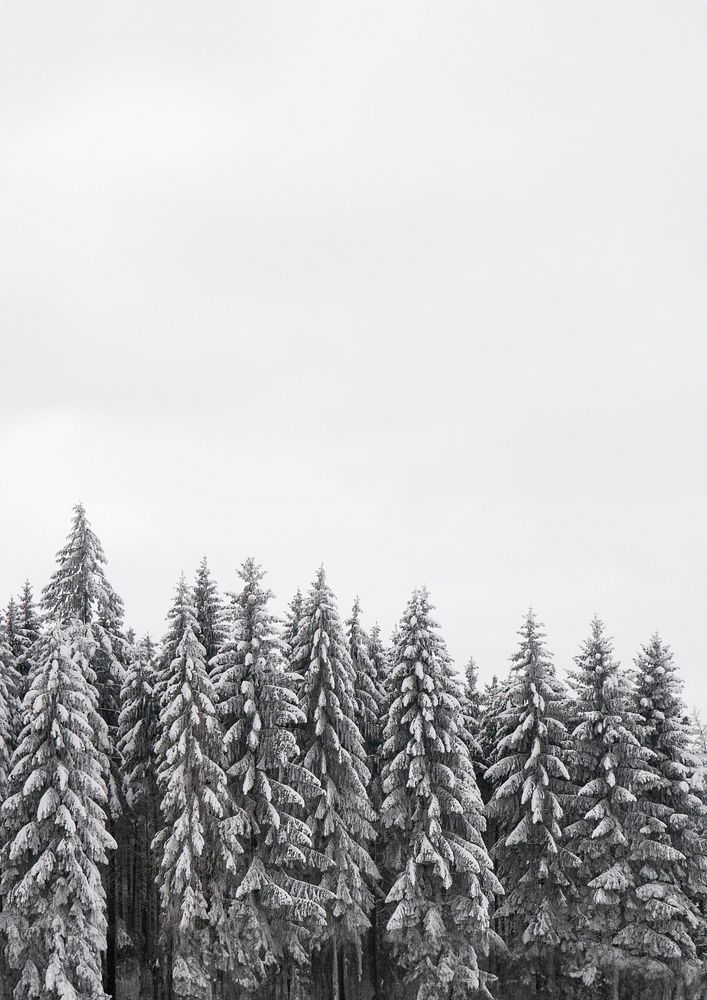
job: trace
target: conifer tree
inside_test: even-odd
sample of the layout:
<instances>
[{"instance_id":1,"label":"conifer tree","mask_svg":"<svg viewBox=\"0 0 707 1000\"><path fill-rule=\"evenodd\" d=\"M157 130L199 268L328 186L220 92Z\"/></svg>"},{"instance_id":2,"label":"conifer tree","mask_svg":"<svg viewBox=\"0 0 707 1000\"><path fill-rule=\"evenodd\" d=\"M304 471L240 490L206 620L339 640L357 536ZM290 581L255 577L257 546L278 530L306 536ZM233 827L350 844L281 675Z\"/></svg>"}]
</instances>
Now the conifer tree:
<instances>
[{"instance_id":1,"label":"conifer tree","mask_svg":"<svg viewBox=\"0 0 707 1000\"><path fill-rule=\"evenodd\" d=\"M530 610L522 626L518 651L513 655L506 707L498 719L506 732L496 748L486 777L494 791L486 810L498 825L498 838L492 852L506 896L496 916L504 921L505 937L515 968L530 996L553 990L557 954L565 944L569 912L567 874L574 860L561 844L563 811L559 798L570 777L562 758L566 732L560 717L564 694L547 651L541 627Z\"/></svg>"},{"instance_id":2,"label":"conifer tree","mask_svg":"<svg viewBox=\"0 0 707 1000\"><path fill-rule=\"evenodd\" d=\"M21 591L18 607L18 634L22 648L19 656L23 658L40 636L41 624L39 614L34 599L32 587L29 580L26 580Z\"/></svg>"},{"instance_id":3,"label":"conifer tree","mask_svg":"<svg viewBox=\"0 0 707 1000\"><path fill-rule=\"evenodd\" d=\"M4 640L13 659L15 661L22 651L22 646L20 634L20 627L19 610L14 597L10 597L4 616Z\"/></svg>"},{"instance_id":4,"label":"conifer tree","mask_svg":"<svg viewBox=\"0 0 707 1000\"><path fill-rule=\"evenodd\" d=\"M42 594L42 606L48 618L64 627L76 621L90 628L96 649L96 660L92 665L96 675L96 685L99 696L99 708L110 729L114 731L117 726L120 695L123 679L124 637L122 632L124 613L123 602L107 580L104 567L107 560L100 541L91 528L83 504L75 505L71 530L65 545L56 556L57 568Z\"/></svg>"},{"instance_id":5,"label":"conifer tree","mask_svg":"<svg viewBox=\"0 0 707 1000\"><path fill-rule=\"evenodd\" d=\"M331 996L339 999L339 956L351 947L356 951L360 970L362 936L370 926L368 916L373 904L372 888L379 875L369 850L375 836L375 814L366 791L370 778L362 736L356 722L356 704L353 667L334 597L321 567L305 600L294 652L295 661L303 673L301 706L306 719L301 732L304 765L320 782L323 791L308 817L315 849L323 853L331 863L320 884L332 894L332 901L327 904L329 923L326 938L331 957Z\"/></svg>"},{"instance_id":6,"label":"conifer tree","mask_svg":"<svg viewBox=\"0 0 707 1000\"><path fill-rule=\"evenodd\" d=\"M219 651L225 638L226 632L224 621L224 609L216 583L212 578L208 566L206 557L204 555L198 569L193 590L193 596L195 615L199 630L200 641L204 647L207 666Z\"/></svg>"},{"instance_id":7,"label":"conifer tree","mask_svg":"<svg viewBox=\"0 0 707 1000\"><path fill-rule=\"evenodd\" d=\"M222 735L216 714L214 693L204 660L204 649L196 637L194 617L189 620L188 605L180 605L187 622L166 682L159 723L159 739L156 750L163 825L152 844L160 859L158 878L162 911L162 947L169 958L166 971L173 997L198 1000L210 996L211 983L218 971L242 969L245 964L239 952L249 949L249 939L234 920L234 910L229 904L228 882L237 876L237 857L242 851L237 837L245 831L245 824L231 814L226 775L221 766Z\"/></svg>"},{"instance_id":8,"label":"conifer tree","mask_svg":"<svg viewBox=\"0 0 707 1000\"><path fill-rule=\"evenodd\" d=\"M19 678L14 666L14 659L3 635L0 639L0 807L6 799L10 788L10 766L19 730L19 702L18 698Z\"/></svg>"},{"instance_id":9,"label":"conifer tree","mask_svg":"<svg viewBox=\"0 0 707 1000\"><path fill-rule=\"evenodd\" d=\"M304 612L304 599L301 591L299 587L289 604L285 617L282 633L283 644L286 656L290 661L292 660L301 619Z\"/></svg>"},{"instance_id":10,"label":"conifer tree","mask_svg":"<svg viewBox=\"0 0 707 1000\"><path fill-rule=\"evenodd\" d=\"M298 764L299 750L293 728L305 720L294 691L294 675L286 670L282 645L275 620L268 607L272 594L262 586L264 571L249 557L238 572L243 584L241 591L233 596L230 632L212 666L218 713L223 725L225 762L231 794L239 814L246 819L241 841L244 861L237 878L237 896L253 911L253 919L261 929L261 978L268 967L283 960L304 964L313 934L325 925L326 915L321 903L329 897L308 880L329 865L324 857L313 850L311 832L304 819L306 805L321 787L312 774Z\"/></svg>"},{"instance_id":11,"label":"conifer tree","mask_svg":"<svg viewBox=\"0 0 707 1000\"><path fill-rule=\"evenodd\" d=\"M655 633L635 661L635 705L640 743L651 753L653 780L641 784L636 790L636 805L628 820L630 859L635 887L627 904L626 923L616 936L616 943L636 959L635 968L649 981L660 977L668 989L676 990L682 980L697 975L698 942L704 940L705 924L698 907L707 899L707 871L706 844L702 834L703 805L689 785L694 763L690 750L690 734L680 693L681 685L670 648Z\"/></svg>"},{"instance_id":12,"label":"conifer tree","mask_svg":"<svg viewBox=\"0 0 707 1000\"><path fill-rule=\"evenodd\" d=\"M370 660L373 667L373 674L376 687L380 694L381 714L383 711L387 692L389 669L389 654L383 642L380 624L375 623L368 637L368 651Z\"/></svg>"},{"instance_id":13,"label":"conifer tree","mask_svg":"<svg viewBox=\"0 0 707 1000\"><path fill-rule=\"evenodd\" d=\"M129 870L133 871L126 920L135 944L140 944L144 971L155 967L154 956L157 942L158 904L155 884L156 870L151 845L158 828L159 798L157 784L156 742L157 738L158 706L154 690L154 653L148 638L133 646L133 654L127 669L121 696L118 736L125 796L130 812L133 833L129 851Z\"/></svg>"},{"instance_id":14,"label":"conifer tree","mask_svg":"<svg viewBox=\"0 0 707 1000\"><path fill-rule=\"evenodd\" d=\"M346 632L349 652L353 667L356 704L356 722L365 741L369 755L375 754L380 735L380 713L382 698L382 693L378 686L375 667L370 656L370 641L360 624L360 599L356 597L350 618L346 622Z\"/></svg>"},{"instance_id":15,"label":"conifer tree","mask_svg":"<svg viewBox=\"0 0 707 1000\"><path fill-rule=\"evenodd\" d=\"M55 623L40 643L24 702L24 727L13 760L12 793L3 805L2 818L6 836L0 859L2 878L0 893L4 898L3 926L7 941L6 958L19 977L14 992L15 1000L104 1000L100 959L106 947L106 903L99 867L107 863L107 853L116 846L106 827L105 754L108 742L105 724L97 710L91 651L82 629L75 629L72 636Z\"/></svg>"},{"instance_id":16,"label":"conifer tree","mask_svg":"<svg viewBox=\"0 0 707 1000\"><path fill-rule=\"evenodd\" d=\"M606 635L603 623L596 616L591 623L591 631L575 661L576 669L570 676L575 698L573 713L578 722L571 739L572 778L577 790L571 809L573 821L566 829L569 846L579 859L578 882L582 888L574 919L577 929L578 959L584 981L591 984L602 971L613 989L617 989L621 970L625 965L625 953L614 941L625 920L625 907L632 878L628 855L627 818L635 802L633 787L649 779L645 761L646 755L632 731L624 709L619 683L619 666L614 658L611 640Z\"/></svg>"},{"instance_id":17,"label":"conifer tree","mask_svg":"<svg viewBox=\"0 0 707 1000\"><path fill-rule=\"evenodd\" d=\"M483 807L463 729L460 701L462 690L439 632L427 590L415 590L401 621L393 659L382 755L384 800L381 809L381 823L386 835L385 868L392 882L386 899L389 909L387 935L393 954L418 1000L452 996L461 998L489 994L482 959L492 943L488 908L495 896L503 894L483 842Z\"/></svg>"},{"instance_id":18,"label":"conifer tree","mask_svg":"<svg viewBox=\"0 0 707 1000\"><path fill-rule=\"evenodd\" d=\"M197 622L193 596L182 572L176 586L173 601L167 615L168 628L161 641L154 681L154 692L160 712L161 710L178 647L188 626L199 638L199 627Z\"/></svg>"}]
</instances>

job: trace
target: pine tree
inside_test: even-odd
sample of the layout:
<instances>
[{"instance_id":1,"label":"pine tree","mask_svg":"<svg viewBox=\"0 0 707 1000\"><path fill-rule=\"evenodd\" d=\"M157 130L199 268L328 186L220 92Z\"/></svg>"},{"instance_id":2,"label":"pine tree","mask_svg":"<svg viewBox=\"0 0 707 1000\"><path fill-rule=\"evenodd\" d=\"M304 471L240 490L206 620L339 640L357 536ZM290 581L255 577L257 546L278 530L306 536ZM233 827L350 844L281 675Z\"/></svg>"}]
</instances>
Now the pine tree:
<instances>
[{"instance_id":1,"label":"pine tree","mask_svg":"<svg viewBox=\"0 0 707 1000\"><path fill-rule=\"evenodd\" d=\"M4 636L0 636L0 805L6 800L10 786L10 766L18 733L19 705L18 694L20 679L14 667L14 659Z\"/></svg>"},{"instance_id":2,"label":"pine tree","mask_svg":"<svg viewBox=\"0 0 707 1000\"><path fill-rule=\"evenodd\" d=\"M160 859L158 878L162 910L162 947L171 960L167 970L174 998L200 999L210 996L210 985L217 971L246 965L238 953L247 949L250 943L234 919L234 910L229 905L227 885L237 874L237 857L242 851L237 837L245 831L245 824L231 814L225 771L221 768L222 735L216 714L214 693L204 660L204 648L195 636L196 623L182 603L186 625L166 682L159 723L160 736L156 749L163 825L152 844Z\"/></svg>"},{"instance_id":3,"label":"pine tree","mask_svg":"<svg viewBox=\"0 0 707 1000\"><path fill-rule=\"evenodd\" d=\"M224 641L226 634L224 623L224 610L216 583L212 578L208 566L206 557L204 555L198 569L193 590L193 599L200 640L204 646L207 665L210 665L213 658L219 651Z\"/></svg>"},{"instance_id":4,"label":"pine tree","mask_svg":"<svg viewBox=\"0 0 707 1000\"><path fill-rule=\"evenodd\" d=\"M103 568L107 560L100 541L91 528L83 504L76 504L72 526L65 545L56 556L57 568L50 581L43 590L42 605L47 616L53 621L65 627L75 620L90 628L96 643L96 659L92 666L96 674L96 684L99 695L99 708L110 729L115 730L118 721L120 692L123 680L124 638L122 631L124 614L123 603L108 581Z\"/></svg>"},{"instance_id":5,"label":"pine tree","mask_svg":"<svg viewBox=\"0 0 707 1000\"><path fill-rule=\"evenodd\" d=\"M21 646L20 657L25 657L33 645L39 638L41 630L40 618L34 600L32 588L30 581L26 580L23 586L18 605L18 633Z\"/></svg>"},{"instance_id":6,"label":"pine tree","mask_svg":"<svg viewBox=\"0 0 707 1000\"><path fill-rule=\"evenodd\" d=\"M377 684L376 669L370 657L370 641L360 624L360 599L356 597L350 618L345 622L348 647L354 673L354 689L356 701L356 722L367 746L369 757L375 754L380 736L380 714L382 699L382 693Z\"/></svg>"},{"instance_id":7,"label":"pine tree","mask_svg":"<svg viewBox=\"0 0 707 1000\"><path fill-rule=\"evenodd\" d=\"M20 627L19 610L14 597L10 597L4 616L4 640L13 659L15 661L22 651L22 647L20 633Z\"/></svg>"},{"instance_id":8,"label":"pine tree","mask_svg":"<svg viewBox=\"0 0 707 1000\"><path fill-rule=\"evenodd\" d=\"M158 918L158 904L155 884L156 870L151 845L158 830L158 803L156 743L157 737L158 707L154 689L154 662L149 641L135 645L121 694L121 709L118 728L119 748L123 764L124 794L130 810L132 833L126 869L134 873L130 883L130 896L127 908L126 921L133 941L140 949L144 971L154 968Z\"/></svg>"},{"instance_id":9,"label":"pine tree","mask_svg":"<svg viewBox=\"0 0 707 1000\"><path fill-rule=\"evenodd\" d=\"M617 984L626 956L613 941L625 920L625 904L632 881L625 824L636 799L631 788L650 778L645 769L645 754L627 723L619 683L619 666L613 656L613 647L602 622L596 617L592 620L590 636L582 645L571 680L575 698L573 713L578 723L572 735L572 777L577 790L572 807L573 823L567 827L566 834L571 848L579 860L578 881L582 888L575 920L578 929L579 963L584 981L591 984L601 970L612 985Z\"/></svg>"},{"instance_id":10,"label":"pine tree","mask_svg":"<svg viewBox=\"0 0 707 1000\"><path fill-rule=\"evenodd\" d=\"M375 837L375 815L367 791L370 774L365 762L363 739L356 723L356 704L353 667L332 590L328 587L323 567L319 570L305 601L295 646L295 660L303 673L301 704L306 720L301 733L304 766L316 776L323 790L309 817L315 849L323 853L332 864L322 878L321 886L333 894L333 900L327 906L329 925L326 936L332 959L331 989L334 1000L339 998L339 952L352 946L361 962L361 938L370 925L368 916L373 904L372 888L379 875L370 853L370 846Z\"/></svg>"},{"instance_id":11,"label":"pine tree","mask_svg":"<svg viewBox=\"0 0 707 1000\"><path fill-rule=\"evenodd\" d=\"M373 669L374 681L377 689L380 693L381 715L384 709L389 677L389 654L383 642L380 624L375 623L368 636L368 653Z\"/></svg>"},{"instance_id":12,"label":"pine tree","mask_svg":"<svg viewBox=\"0 0 707 1000\"><path fill-rule=\"evenodd\" d=\"M670 648L655 634L636 659L635 704L640 742L651 754L652 781L641 784L636 791L637 803L628 820L630 856L635 886L627 906L626 923L616 936L616 943L636 959L635 969L650 981L660 977L669 989L675 990L680 981L697 975L698 944L704 939L705 925L697 905L707 901L707 847L701 828L705 809L689 785L694 763L690 751L690 732L680 694L681 685Z\"/></svg>"},{"instance_id":13,"label":"pine tree","mask_svg":"<svg viewBox=\"0 0 707 1000\"><path fill-rule=\"evenodd\" d=\"M242 842L245 863L239 870L237 896L253 911L253 919L261 929L262 952L252 958L259 963L259 978L264 978L269 966L284 959L304 964L313 933L323 928L327 917L321 904L328 896L306 879L328 866L325 858L313 851L311 832L303 818L306 801L310 801L320 787L313 775L297 764L299 749L293 731L304 719L294 691L295 676L286 670L282 645L275 619L267 607L273 594L261 585L265 574L253 559L247 559L238 572L244 587L233 597L231 630L212 666L218 712L224 731L224 750L231 794L240 815L247 819Z\"/></svg>"},{"instance_id":14,"label":"pine tree","mask_svg":"<svg viewBox=\"0 0 707 1000\"><path fill-rule=\"evenodd\" d=\"M496 748L486 777L494 789L486 811L497 822L499 837L492 851L498 874L508 894L495 916L504 922L505 938L517 971L530 997L553 989L557 954L566 944L567 923L569 915L567 874L574 860L562 845L563 810L559 800L565 784L570 778L562 758L566 732L560 717L564 694L547 651L541 627L530 610L522 626L518 651L513 655L506 707L499 720L506 732Z\"/></svg>"},{"instance_id":15,"label":"pine tree","mask_svg":"<svg viewBox=\"0 0 707 1000\"><path fill-rule=\"evenodd\" d=\"M426 588L414 592L400 623L390 682L390 702L385 724L382 758L384 798L381 809L381 824L386 836L385 869L393 882L386 899L389 909L387 935L393 954L418 1000L446 997L488 996L486 975L479 959L488 953L491 939L489 905L494 896L502 893L483 842L483 808L467 744L463 738L460 700L462 692L438 628Z\"/></svg>"},{"instance_id":16,"label":"pine tree","mask_svg":"<svg viewBox=\"0 0 707 1000\"><path fill-rule=\"evenodd\" d=\"M0 857L2 877L0 893L4 898L3 927L8 942L6 954L10 966L20 974L14 993L15 1000L102 1000L101 956L106 947L106 903L99 870L116 844L106 829L105 754L108 742L105 724L97 710L91 651L81 627L69 633L55 623L40 643L23 707L25 723L13 760L12 793L3 805L2 820L7 835Z\"/></svg>"},{"instance_id":17,"label":"pine tree","mask_svg":"<svg viewBox=\"0 0 707 1000\"><path fill-rule=\"evenodd\" d=\"M199 628L196 618L196 610L192 594L182 572L177 584L172 604L167 615L168 628L161 641L154 681L154 691L159 711L163 706L163 702L178 647L188 626L199 638Z\"/></svg>"}]
</instances>

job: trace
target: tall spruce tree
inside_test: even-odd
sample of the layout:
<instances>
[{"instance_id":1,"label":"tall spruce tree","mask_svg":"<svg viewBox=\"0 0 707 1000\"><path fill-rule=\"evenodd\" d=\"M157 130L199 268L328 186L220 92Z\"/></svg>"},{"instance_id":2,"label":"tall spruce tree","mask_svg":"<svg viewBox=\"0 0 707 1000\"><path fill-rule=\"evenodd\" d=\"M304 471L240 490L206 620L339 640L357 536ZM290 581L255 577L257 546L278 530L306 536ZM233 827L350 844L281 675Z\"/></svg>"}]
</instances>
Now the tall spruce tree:
<instances>
[{"instance_id":1,"label":"tall spruce tree","mask_svg":"<svg viewBox=\"0 0 707 1000\"><path fill-rule=\"evenodd\" d=\"M562 756L567 733L561 718L564 694L544 642L545 635L533 612L529 611L521 628L519 648L513 656L506 705L498 720L506 731L496 748L486 777L494 790L486 811L497 823L498 838L492 852L499 876L507 894L496 916L503 921L504 935L512 960L509 971L520 978L529 997L554 991L558 955L566 945L569 910L567 874L575 860L562 845L563 810L559 799L570 778Z\"/></svg>"},{"instance_id":2,"label":"tall spruce tree","mask_svg":"<svg viewBox=\"0 0 707 1000\"><path fill-rule=\"evenodd\" d=\"M322 905L329 895L311 883L318 872L328 867L327 859L313 850L311 831L304 820L306 803L317 794L321 784L311 773L297 763L300 754L293 728L305 721L294 690L295 675L286 670L283 649L275 618L268 608L272 593L263 587L264 571L249 557L239 571L243 589L233 595L230 632L212 666L218 713L224 730L224 752L231 794L239 813L247 819L242 837L243 859L236 882L238 898L250 908L261 931L262 952L257 958L263 974L278 962L305 964L314 933L323 930L327 917Z\"/></svg>"},{"instance_id":3,"label":"tall spruce tree","mask_svg":"<svg viewBox=\"0 0 707 1000\"><path fill-rule=\"evenodd\" d=\"M686 979L695 979L698 972L698 948L704 940L705 924L699 908L707 899L707 845L701 832L705 807L689 785L694 763L690 749L691 736L680 693L681 685L670 648L655 633L635 661L635 708L640 742L651 754L652 781L643 782L636 790L636 805L628 819L629 847L634 885L626 907L626 922L615 938L617 944L635 959L635 970L649 982L662 978L666 992L675 993Z\"/></svg>"},{"instance_id":4,"label":"tall spruce tree","mask_svg":"<svg viewBox=\"0 0 707 1000\"><path fill-rule=\"evenodd\" d=\"M189 620L186 605L182 605L187 621L166 681L159 722L160 735L156 750L163 825L152 844L160 860L158 875L162 913L161 943L167 958L165 970L172 996L181 1000L203 1000L210 996L211 984L219 973L242 973L250 941L234 917L227 884L237 876L237 857L242 851L238 837L245 831L245 823L231 812L226 775L221 765L222 735L216 714L215 697L204 659L204 648L195 636L196 620ZM247 971L240 981L253 986L256 980Z\"/></svg>"},{"instance_id":5,"label":"tall spruce tree","mask_svg":"<svg viewBox=\"0 0 707 1000\"><path fill-rule=\"evenodd\" d=\"M489 908L491 900L502 892L483 842L483 808L468 747L463 736L460 700L462 692L437 626L426 589L415 590L401 621L393 661L382 754L384 798L381 809L381 823L386 835L385 867L392 884L386 897L389 908L387 935L393 954L418 1000L489 995L481 958L488 953L491 939Z\"/></svg>"},{"instance_id":6,"label":"tall spruce tree","mask_svg":"<svg viewBox=\"0 0 707 1000\"><path fill-rule=\"evenodd\" d=\"M199 637L204 647L207 666L219 651L225 639L226 631L224 620L224 609L216 583L211 576L206 557L204 555L197 572L193 592L193 599L196 619L199 629Z\"/></svg>"},{"instance_id":7,"label":"tall spruce tree","mask_svg":"<svg viewBox=\"0 0 707 1000\"><path fill-rule=\"evenodd\" d=\"M305 718L301 733L304 766L315 775L323 791L312 809L309 819L315 849L324 854L332 865L322 876L321 885L333 895L327 905L329 924L324 938L331 956L331 996L336 1000L340 997L339 959L342 951L346 965L348 948L355 950L360 969L362 936L370 926L368 916L374 903L372 889L379 875L369 850L375 837L375 813L366 790L370 779L363 739L356 721L357 708L354 687L354 670L333 594L321 567L305 600L293 656L303 674L301 705Z\"/></svg>"},{"instance_id":8,"label":"tall spruce tree","mask_svg":"<svg viewBox=\"0 0 707 1000\"><path fill-rule=\"evenodd\" d=\"M106 827L106 768L107 730L98 710L92 667L93 652L82 628L77 625L70 634L55 623L40 642L23 708L25 724L13 759L12 792L1 810L6 839L0 855L2 874L0 893L4 898L3 927L7 939L6 958L17 975L14 1000L103 1000L101 959L106 947L106 899L99 872L115 844Z\"/></svg>"},{"instance_id":9,"label":"tall spruce tree","mask_svg":"<svg viewBox=\"0 0 707 1000\"><path fill-rule=\"evenodd\" d=\"M580 896L573 919L577 928L577 964L586 983L594 984L601 973L613 991L618 989L620 974L626 963L625 953L614 941L624 923L626 903L633 880L628 855L627 818L636 801L632 788L651 778L645 764L646 757L627 719L619 683L619 666L613 655L613 647L602 622L596 617L591 621L590 634L575 659L576 669L570 676L574 697L573 715L578 722L571 739L572 780L577 790L571 809L572 822L566 830L569 846L579 859L578 879Z\"/></svg>"}]
</instances>

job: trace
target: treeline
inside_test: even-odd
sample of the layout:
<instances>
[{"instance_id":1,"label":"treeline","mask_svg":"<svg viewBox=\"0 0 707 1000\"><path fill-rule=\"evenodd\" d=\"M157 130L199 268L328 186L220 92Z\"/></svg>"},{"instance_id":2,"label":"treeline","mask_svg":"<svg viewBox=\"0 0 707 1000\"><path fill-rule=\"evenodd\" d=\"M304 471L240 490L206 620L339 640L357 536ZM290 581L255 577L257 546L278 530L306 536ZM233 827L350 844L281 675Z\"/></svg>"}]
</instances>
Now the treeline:
<instances>
[{"instance_id":1,"label":"treeline","mask_svg":"<svg viewBox=\"0 0 707 1000\"><path fill-rule=\"evenodd\" d=\"M472 659L463 678L453 668L425 589L414 591L388 644L377 625L365 632L358 600L344 623L322 568L305 594L295 594L284 622L274 618L262 569L250 558L243 563L233 593L221 598L204 559L192 584L179 580L161 641L136 637L125 624L123 603L106 578L104 552L80 505L38 608L29 583L7 607L0 632L0 927L4 938L0 996L22 1000L244 1000L249 997L295 1000L462 1000L486 996L665 1000L705 996L707 880L704 731L685 711L672 653L657 634L648 640L629 671L620 668L601 620L594 619L565 679L555 670L541 626L530 611L523 621L508 675L480 688Z\"/></svg>"}]
</instances>

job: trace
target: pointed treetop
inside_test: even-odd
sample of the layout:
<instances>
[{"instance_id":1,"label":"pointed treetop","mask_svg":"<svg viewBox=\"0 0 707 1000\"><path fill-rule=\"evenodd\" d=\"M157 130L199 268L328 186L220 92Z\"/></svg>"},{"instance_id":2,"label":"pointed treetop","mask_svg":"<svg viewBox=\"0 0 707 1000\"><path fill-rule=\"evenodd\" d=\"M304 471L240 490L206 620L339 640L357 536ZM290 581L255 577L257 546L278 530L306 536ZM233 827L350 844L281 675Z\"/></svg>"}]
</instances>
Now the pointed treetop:
<instances>
[{"instance_id":1,"label":"pointed treetop","mask_svg":"<svg viewBox=\"0 0 707 1000\"><path fill-rule=\"evenodd\" d=\"M110 631L121 631L124 614L123 602L107 580L103 567L107 561L101 542L91 528L83 505L79 503L75 506L71 529L65 545L58 553L56 559L58 566L50 581L43 590L42 604L46 614L65 625L75 618L85 625L97 621Z\"/></svg>"}]
</instances>

